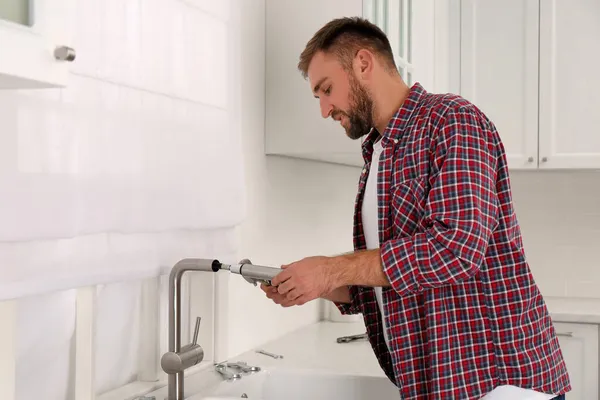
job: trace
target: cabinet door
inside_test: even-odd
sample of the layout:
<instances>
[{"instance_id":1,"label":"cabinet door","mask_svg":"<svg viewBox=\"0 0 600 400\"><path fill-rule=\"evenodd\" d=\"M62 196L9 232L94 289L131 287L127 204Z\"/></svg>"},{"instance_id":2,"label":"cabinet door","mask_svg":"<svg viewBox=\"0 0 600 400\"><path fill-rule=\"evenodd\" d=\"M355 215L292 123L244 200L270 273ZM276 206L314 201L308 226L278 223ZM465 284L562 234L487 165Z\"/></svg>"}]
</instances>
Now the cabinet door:
<instances>
[{"instance_id":1,"label":"cabinet door","mask_svg":"<svg viewBox=\"0 0 600 400\"><path fill-rule=\"evenodd\" d=\"M554 324L571 381L572 391L568 393L566 397L570 400L595 400L599 398L598 385L599 361L598 332L598 325L575 323L565 323L555 322Z\"/></svg>"},{"instance_id":2,"label":"cabinet door","mask_svg":"<svg viewBox=\"0 0 600 400\"><path fill-rule=\"evenodd\" d=\"M308 83L297 69L300 54L311 37L325 24L335 18L347 16L360 16L362 12L362 0L266 0L266 153L359 166L364 164L360 147L361 141L349 139L339 123L330 118L322 119L318 100L313 97Z\"/></svg>"},{"instance_id":3,"label":"cabinet door","mask_svg":"<svg viewBox=\"0 0 600 400\"><path fill-rule=\"evenodd\" d=\"M538 14L539 0L461 0L461 61L460 94L478 106L496 125L506 150L509 168L514 169L529 169L537 167L538 127Z\"/></svg>"},{"instance_id":4,"label":"cabinet door","mask_svg":"<svg viewBox=\"0 0 600 400\"><path fill-rule=\"evenodd\" d=\"M55 56L55 48L60 47L71 47L73 23L75 4L74 0L0 0L0 89L23 89L57 87L66 87L70 65L68 60L63 60Z\"/></svg>"},{"instance_id":5,"label":"cabinet door","mask_svg":"<svg viewBox=\"0 0 600 400\"><path fill-rule=\"evenodd\" d=\"M600 63L600 2L596 0L573 0L567 1L541 0L540 15L540 164L541 168L600 168L600 133L597 129L600 125L600 80L597 67Z\"/></svg>"}]
</instances>

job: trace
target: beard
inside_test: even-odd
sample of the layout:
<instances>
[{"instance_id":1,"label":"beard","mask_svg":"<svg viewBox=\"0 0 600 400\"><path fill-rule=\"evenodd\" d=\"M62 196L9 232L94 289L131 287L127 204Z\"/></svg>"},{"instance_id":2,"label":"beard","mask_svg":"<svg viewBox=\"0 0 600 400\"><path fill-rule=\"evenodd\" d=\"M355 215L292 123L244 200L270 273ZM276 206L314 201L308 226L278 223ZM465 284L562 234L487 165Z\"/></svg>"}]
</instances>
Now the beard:
<instances>
[{"instance_id":1,"label":"beard","mask_svg":"<svg viewBox=\"0 0 600 400\"><path fill-rule=\"evenodd\" d=\"M374 125L373 119L374 111L374 104L370 95L367 91L351 73L349 80L350 88L350 109L346 112L336 109L332 114L333 118L339 115L346 115L348 122L348 126L344 126L347 136L351 139L356 140L368 134Z\"/></svg>"}]
</instances>

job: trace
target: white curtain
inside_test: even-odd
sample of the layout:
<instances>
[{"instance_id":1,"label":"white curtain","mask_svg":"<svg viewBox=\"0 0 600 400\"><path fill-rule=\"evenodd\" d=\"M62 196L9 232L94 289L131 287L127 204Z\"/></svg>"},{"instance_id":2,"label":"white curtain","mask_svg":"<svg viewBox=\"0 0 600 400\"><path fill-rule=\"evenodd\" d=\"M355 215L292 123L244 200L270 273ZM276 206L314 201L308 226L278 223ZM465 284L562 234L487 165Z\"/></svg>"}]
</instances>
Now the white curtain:
<instances>
[{"instance_id":1,"label":"white curtain","mask_svg":"<svg viewBox=\"0 0 600 400\"><path fill-rule=\"evenodd\" d=\"M240 94L237 0L78 0L73 21L76 58L67 89L0 91L0 300L19 298L19 336L17 390L19 399L29 399L40 393L44 399L69 399L72 336L74 328L74 294L70 288L94 284L108 284L99 294L98 345L109 351L137 346L123 332L138 329L139 289L135 283L110 284L156 276L183 257L214 257L235 252L232 230L244 219L245 194L239 118ZM134 350L115 372L109 358L100 360L97 375L100 391L107 390L135 376ZM41 330L38 322L60 325L48 331ZM36 356L43 346L43 364ZM31 387L32 378L41 384Z\"/></svg>"},{"instance_id":2,"label":"white curtain","mask_svg":"<svg viewBox=\"0 0 600 400\"><path fill-rule=\"evenodd\" d=\"M101 268L124 270L143 264L150 268L148 249L131 235L182 230L203 230L237 226L244 216L244 189L239 118L239 81L231 22L229 2L165 0L81 0L78 4L75 39L78 55L68 87L62 90L10 91L0 92L0 271L3 285L19 284L29 294L23 285L41 274L47 286L73 279L73 269L89 268L85 275L98 274ZM96 53L114 55L106 58L93 57L97 64L90 64L89 56ZM12 289L10 296L20 295Z\"/></svg>"}]
</instances>

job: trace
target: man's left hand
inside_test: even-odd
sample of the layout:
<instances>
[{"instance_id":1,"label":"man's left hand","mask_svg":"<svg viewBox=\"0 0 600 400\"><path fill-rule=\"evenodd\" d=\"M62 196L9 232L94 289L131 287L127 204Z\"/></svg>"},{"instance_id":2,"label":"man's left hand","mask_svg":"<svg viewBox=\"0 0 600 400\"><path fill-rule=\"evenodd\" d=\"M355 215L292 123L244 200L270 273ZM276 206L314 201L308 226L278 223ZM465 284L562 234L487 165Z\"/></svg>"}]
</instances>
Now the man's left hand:
<instances>
[{"instance_id":1,"label":"man's left hand","mask_svg":"<svg viewBox=\"0 0 600 400\"><path fill-rule=\"evenodd\" d=\"M288 301L295 305L302 305L308 302L326 295L336 289L334 279L332 257L316 256L306 258L288 265L282 265L283 271L272 279L272 285L277 287L280 294L285 295Z\"/></svg>"}]
</instances>

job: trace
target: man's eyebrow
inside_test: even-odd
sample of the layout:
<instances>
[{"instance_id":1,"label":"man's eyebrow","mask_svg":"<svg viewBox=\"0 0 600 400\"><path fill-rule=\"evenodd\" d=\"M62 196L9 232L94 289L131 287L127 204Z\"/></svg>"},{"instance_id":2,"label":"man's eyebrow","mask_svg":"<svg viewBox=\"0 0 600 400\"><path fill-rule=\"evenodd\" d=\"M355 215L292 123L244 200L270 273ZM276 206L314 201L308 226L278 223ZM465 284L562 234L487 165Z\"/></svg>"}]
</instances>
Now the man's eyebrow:
<instances>
[{"instance_id":1,"label":"man's eyebrow","mask_svg":"<svg viewBox=\"0 0 600 400\"><path fill-rule=\"evenodd\" d=\"M325 78L322 78L318 81L313 90L314 94L315 92L315 97L317 97L316 94L319 91L320 87L327 78L328 80L328 77L323 77Z\"/></svg>"}]
</instances>

